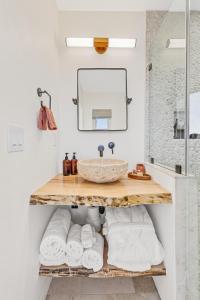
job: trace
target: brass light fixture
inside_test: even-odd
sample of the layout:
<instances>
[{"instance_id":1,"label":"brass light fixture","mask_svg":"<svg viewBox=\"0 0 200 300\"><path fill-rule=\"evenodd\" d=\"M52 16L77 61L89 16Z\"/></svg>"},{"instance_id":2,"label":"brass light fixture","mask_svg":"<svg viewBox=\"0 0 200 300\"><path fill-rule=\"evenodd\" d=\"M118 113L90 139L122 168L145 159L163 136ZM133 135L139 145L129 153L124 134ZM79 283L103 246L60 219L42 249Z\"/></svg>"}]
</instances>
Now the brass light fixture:
<instances>
[{"instance_id":1,"label":"brass light fixture","mask_svg":"<svg viewBox=\"0 0 200 300\"><path fill-rule=\"evenodd\" d=\"M67 48L68 47L88 47L90 48L94 47L97 52L97 53L101 54L105 53L108 48L135 48L136 46L136 41L138 40L131 38L108 38L104 37L84 38L79 38L69 37L65 39Z\"/></svg>"},{"instance_id":2,"label":"brass light fixture","mask_svg":"<svg viewBox=\"0 0 200 300\"><path fill-rule=\"evenodd\" d=\"M94 47L96 51L100 54L101 54L105 53L108 48L109 43L109 39L107 38L94 38Z\"/></svg>"}]
</instances>

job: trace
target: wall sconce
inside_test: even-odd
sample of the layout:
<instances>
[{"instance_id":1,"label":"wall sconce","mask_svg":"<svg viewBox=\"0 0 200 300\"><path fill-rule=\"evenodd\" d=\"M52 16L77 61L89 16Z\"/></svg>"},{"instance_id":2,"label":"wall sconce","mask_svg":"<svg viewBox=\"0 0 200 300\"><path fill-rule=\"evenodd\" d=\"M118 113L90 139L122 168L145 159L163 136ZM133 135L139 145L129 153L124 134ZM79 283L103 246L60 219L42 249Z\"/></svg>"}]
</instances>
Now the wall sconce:
<instances>
[{"instance_id":1,"label":"wall sconce","mask_svg":"<svg viewBox=\"0 0 200 300\"><path fill-rule=\"evenodd\" d=\"M108 48L109 43L109 39L107 38L94 38L94 47L96 51L100 54L101 54L105 53Z\"/></svg>"},{"instance_id":2,"label":"wall sconce","mask_svg":"<svg viewBox=\"0 0 200 300\"><path fill-rule=\"evenodd\" d=\"M168 39L167 41L166 48L173 49L182 49L186 48L186 39Z\"/></svg>"},{"instance_id":3,"label":"wall sconce","mask_svg":"<svg viewBox=\"0 0 200 300\"><path fill-rule=\"evenodd\" d=\"M99 54L103 54L109 47L112 48L135 48L136 46L136 39L115 38L96 37L94 38L67 38L65 39L67 48L68 47L94 47L95 49Z\"/></svg>"}]
</instances>

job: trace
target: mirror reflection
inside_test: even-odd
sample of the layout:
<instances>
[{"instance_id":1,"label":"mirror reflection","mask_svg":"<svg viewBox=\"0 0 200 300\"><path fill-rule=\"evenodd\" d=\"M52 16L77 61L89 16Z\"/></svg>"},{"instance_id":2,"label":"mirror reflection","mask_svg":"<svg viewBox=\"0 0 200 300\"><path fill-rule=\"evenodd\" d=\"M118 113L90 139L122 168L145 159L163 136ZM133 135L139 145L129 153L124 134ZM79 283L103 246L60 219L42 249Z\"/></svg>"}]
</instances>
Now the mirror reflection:
<instances>
[{"instance_id":1,"label":"mirror reflection","mask_svg":"<svg viewBox=\"0 0 200 300\"><path fill-rule=\"evenodd\" d=\"M78 72L78 130L95 130L99 131L106 130L127 130L127 74L126 69L79 69Z\"/></svg>"}]
</instances>

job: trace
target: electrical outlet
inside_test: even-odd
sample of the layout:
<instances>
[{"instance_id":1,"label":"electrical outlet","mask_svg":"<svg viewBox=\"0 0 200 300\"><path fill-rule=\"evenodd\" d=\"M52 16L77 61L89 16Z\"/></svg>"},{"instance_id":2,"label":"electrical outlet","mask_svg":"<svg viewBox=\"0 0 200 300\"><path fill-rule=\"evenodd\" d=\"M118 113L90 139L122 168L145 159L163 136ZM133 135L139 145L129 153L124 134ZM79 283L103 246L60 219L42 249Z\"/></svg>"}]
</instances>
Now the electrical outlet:
<instances>
[{"instance_id":1,"label":"electrical outlet","mask_svg":"<svg viewBox=\"0 0 200 300\"><path fill-rule=\"evenodd\" d=\"M23 128L16 125L9 125L8 130L8 134L7 145L8 151L9 153L13 152L17 152L24 151L24 130Z\"/></svg>"}]
</instances>

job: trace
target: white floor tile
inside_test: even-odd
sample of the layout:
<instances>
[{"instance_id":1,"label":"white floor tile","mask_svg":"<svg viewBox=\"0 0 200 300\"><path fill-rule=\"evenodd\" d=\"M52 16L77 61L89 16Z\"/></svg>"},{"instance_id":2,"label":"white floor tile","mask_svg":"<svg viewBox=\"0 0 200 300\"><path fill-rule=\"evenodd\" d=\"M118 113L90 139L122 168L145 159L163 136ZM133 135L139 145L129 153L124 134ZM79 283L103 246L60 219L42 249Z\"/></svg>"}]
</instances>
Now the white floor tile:
<instances>
[{"instance_id":1,"label":"white floor tile","mask_svg":"<svg viewBox=\"0 0 200 300\"><path fill-rule=\"evenodd\" d=\"M139 278L140 277L136 278L133 278L133 280L135 287L136 293L142 293L140 292L147 293L151 293L156 292L156 290L154 282L152 278L141 278L143 277Z\"/></svg>"},{"instance_id":2,"label":"white floor tile","mask_svg":"<svg viewBox=\"0 0 200 300\"><path fill-rule=\"evenodd\" d=\"M67 296L81 294L81 288L83 279L81 278L56 278L52 280L48 293L48 295L58 295L56 294L63 295L69 295Z\"/></svg>"},{"instance_id":3,"label":"white floor tile","mask_svg":"<svg viewBox=\"0 0 200 300\"><path fill-rule=\"evenodd\" d=\"M135 293L135 289L133 281L131 278L117 278L97 279L86 278L82 280L81 294L91 294L100 295L104 294L106 295L119 294L128 294Z\"/></svg>"},{"instance_id":4,"label":"white floor tile","mask_svg":"<svg viewBox=\"0 0 200 300\"><path fill-rule=\"evenodd\" d=\"M46 299L47 300L73 300L73 297L72 296L68 296L63 294L57 294L55 295L48 295Z\"/></svg>"},{"instance_id":5,"label":"white floor tile","mask_svg":"<svg viewBox=\"0 0 200 300\"><path fill-rule=\"evenodd\" d=\"M80 295L79 296L75 296L74 295L73 300L115 300L115 296L113 295Z\"/></svg>"}]
</instances>

